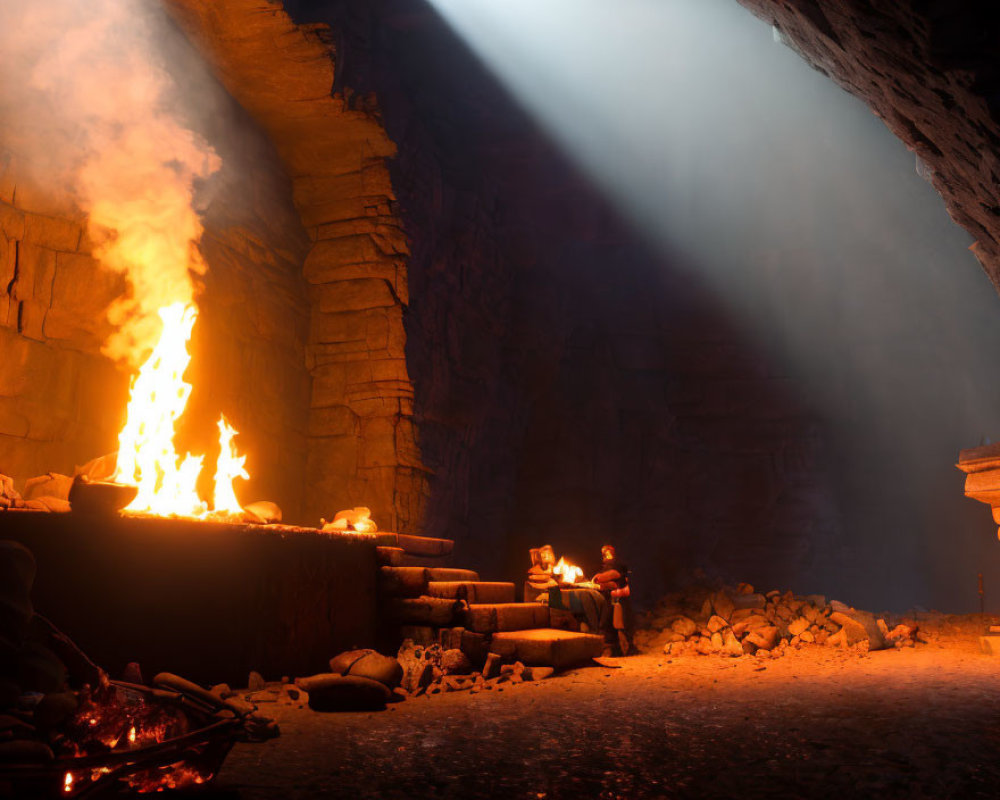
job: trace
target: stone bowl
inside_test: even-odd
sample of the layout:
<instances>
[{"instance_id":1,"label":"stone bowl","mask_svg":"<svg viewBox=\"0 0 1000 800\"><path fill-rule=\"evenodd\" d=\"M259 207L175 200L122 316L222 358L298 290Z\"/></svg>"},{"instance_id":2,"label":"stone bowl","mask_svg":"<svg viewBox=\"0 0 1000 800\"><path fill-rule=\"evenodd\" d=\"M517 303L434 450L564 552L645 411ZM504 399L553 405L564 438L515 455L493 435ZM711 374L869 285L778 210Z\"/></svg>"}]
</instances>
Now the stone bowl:
<instances>
[{"instance_id":1,"label":"stone bowl","mask_svg":"<svg viewBox=\"0 0 1000 800\"><path fill-rule=\"evenodd\" d=\"M78 513L104 515L116 514L122 510L134 500L139 487L102 481L90 481L78 475L72 484L69 494L69 500L72 512Z\"/></svg>"}]
</instances>

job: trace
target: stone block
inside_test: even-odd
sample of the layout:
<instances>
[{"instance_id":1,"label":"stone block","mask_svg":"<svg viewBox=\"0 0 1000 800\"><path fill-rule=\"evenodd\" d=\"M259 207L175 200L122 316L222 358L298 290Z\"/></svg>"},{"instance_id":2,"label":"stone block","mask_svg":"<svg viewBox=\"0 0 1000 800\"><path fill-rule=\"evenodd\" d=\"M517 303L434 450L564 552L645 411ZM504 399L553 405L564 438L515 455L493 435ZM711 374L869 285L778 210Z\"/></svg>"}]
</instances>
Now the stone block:
<instances>
[{"instance_id":1,"label":"stone block","mask_svg":"<svg viewBox=\"0 0 1000 800\"><path fill-rule=\"evenodd\" d=\"M61 218L28 213L25 218L24 242L38 245L53 250L68 252L74 252L78 250L82 235L82 226L76 221Z\"/></svg>"},{"instance_id":2,"label":"stone block","mask_svg":"<svg viewBox=\"0 0 1000 800\"><path fill-rule=\"evenodd\" d=\"M360 418L359 424L361 442L359 466L366 467L378 467L393 466L398 463L395 430L396 419L392 417L376 417L372 418Z\"/></svg>"},{"instance_id":3,"label":"stone block","mask_svg":"<svg viewBox=\"0 0 1000 800\"><path fill-rule=\"evenodd\" d=\"M386 546L376 546L376 556L378 563L382 566L392 566L396 567L404 565L402 563L405 552L402 548Z\"/></svg>"},{"instance_id":4,"label":"stone block","mask_svg":"<svg viewBox=\"0 0 1000 800\"><path fill-rule=\"evenodd\" d=\"M309 435L314 437L335 436L356 436L359 430L357 417L347 406L331 406L311 409L309 415L308 431Z\"/></svg>"},{"instance_id":5,"label":"stone block","mask_svg":"<svg viewBox=\"0 0 1000 800\"><path fill-rule=\"evenodd\" d=\"M12 294L18 301L34 300L41 305L43 310L50 305L56 268L56 252L27 242L21 242L18 248L17 267L17 278L11 286Z\"/></svg>"},{"instance_id":6,"label":"stone block","mask_svg":"<svg viewBox=\"0 0 1000 800\"><path fill-rule=\"evenodd\" d=\"M386 595L400 597L419 597L427 592L428 584L428 577L427 570L422 567L398 567L382 566L379 571L379 591ZM444 597L447 595L431 595L437 597Z\"/></svg>"},{"instance_id":7,"label":"stone block","mask_svg":"<svg viewBox=\"0 0 1000 800\"><path fill-rule=\"evenodd\" d=\"M86 342L94 340L102 341L110 328L105 318L106 309L113 300L125 292L124 278L100 267L96 260L81 254L57 253L55 276L52 286L51 309L45 320L45 337Z\"/></svg>"},{"instance_id":8,"label":"stone block","mask_svg":"<svg viewBox=\"0 0 1000 800\"><path fill-rule=\"evenodd\" d=\"M313 295L320 311L324 313L338 313L379 308L396 305L398 301L394 295L390 284L385 279L355 279L320 285L313 288Z\"/></svg>"},{"instance_id":9,"label":"stone block","mask_svg":"<svg viewBox=\"0 0 1000 800\"><path fill-rule=\"evenodd\" d=\"M592 659L601 655L604 645L602 636L543 628L513 632L498 632L493 635L490 645L490 652L496 653L509 660L516 660L531 666L550 666L558 670L586 664Z\"/></svg>"},{"instance_id":10,"label":"stone block","mask_svg":"<svg viewBox=\"0 0 1000 800\"><path fill-rule=\"evenodd\" d=\"M843 628L846 645L852 645L863 640L868 640L870 650L876 650L885 649L887 645L874 616L869 613L852 609L846 613L838 611L831 612L830 620Z\"/></svg>"},{"instance_id":11,"label":"stone block","mask_svg":"<svg viewBox=\"0 0 1000 800\"><path fill-rule=\"evenodd\" d=\"M23 212L4 202L0 202L0 230L8 239L15 240L23 240L25 231L25 216Z\"/></svg>"},{"instance_id":12,"label":"stone block","mask_svg":"<svg viewBox=\"0 0 1000 800\"><path fill-rule=\"evenodd\" d=\"M383 258L371 237L367 235L354 235L336 239L328 239L316 241L306 258L303 269L304 276L310 283L325 283L329 281L323 277L343 266L376 262Z\"/></svg>"},{"instance_id":13,"label":"stone block","mask_svg":"<svg viewBox=\"0 0 1000 800\"><path fill-rule=\"evenodd\" d=\"M362 175L360 171L352 171L341 174L325 175L306 174L296 177L293 181L293 193L296 204L308 206L315 206L323 204L331 198L356 198L363 195L362 184Z\"/></svg>"},{"instance_id":14,"label":"stone block","mask_svg":"<svg viewBox=\"0 0 1000 800\"><path fill-rule=\"evenodd\" d=\"M467 628L478 633L494 633L502 631L519 631L537 628L547 628L549 623L547 606L539 603L505 603L503 604L470 604L467 614Z\"/></svg>"},{"instance_id":15,"label":"stone block","mask_svg":"<svg viewBox=\"0 0 1000 800\"><path fill-rule=\"evenodd\" d=\"M450 626L455 620L460 604L454 600L422 596L417 598L392 598L387 601L386 608L391 619L401 624L410 625L427 625L440 628Z\"/></svg>"},{"instance_id":16,"label":"stone block","mask_svg":"<svg viewBox=\"0 0 1000 800\"><path fill-rule=\"evenodd\" d=\"M466 599L468 603L481 604L513 603L515 596L514 583L494 582L454 581L430 581L427 586L427 592L428 596L456 599Z\"/></svg>"},{"instance_id":17,"label":"stone block","mask_svg":"<svg viewBox=\"0 0 1000 800\"><path fill-rule=\"evenodd\" d=\"M430 581L441 582L478 582L480 578L479 574L473 570L444 567L432 567L428 569L428 577ZM437 540L443 542L449 542L452 540Z\"/></svg>"}]
</instances>

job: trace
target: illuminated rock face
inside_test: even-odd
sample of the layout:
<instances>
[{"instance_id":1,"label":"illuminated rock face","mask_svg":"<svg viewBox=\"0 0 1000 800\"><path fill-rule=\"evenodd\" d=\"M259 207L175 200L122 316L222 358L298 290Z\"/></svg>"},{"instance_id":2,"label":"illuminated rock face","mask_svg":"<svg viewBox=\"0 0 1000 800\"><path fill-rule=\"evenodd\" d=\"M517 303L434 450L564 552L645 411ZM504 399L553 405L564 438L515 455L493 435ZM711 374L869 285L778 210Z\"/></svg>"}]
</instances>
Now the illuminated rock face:
<instances>
[{"instance_id":1,"label":"illuminated rock face","mask_svg":"<svg viewBox=\"0 0 1000 800\"><path fill-rule=\"evenodd\" d=\"M998 60L995 45L1000 27L994 8L966 0L943 3L902 3L861 0L797 0L780 4L765 0L738 0L746 7L779 29L783 39L817 69L866 102L894 134L916 153L921 172L941 194L953 219L978 240L973 249L993 283L1000 289L1000 137L997 117L1000 107L997 79Z\"/></svg>"},{"instance_id":2,"label":"illuminated rock face","mask_svg":"<svg viewBox=\"0 0 1000 800\"><path fill-rule=\"evenodd\" d=\"M197 386L189 405L191 438L211 429L217 402L247 431L244 443L260 469L248 499L274 498L293 519L302 502L309 378L305 363L309 303L300 268L309 242L291 201L291 187L272 145L241 107L205 72L183 76L211 98L213 114L192 122L223 156L223 166L204 210L205 232L200 246L211 269L204 282L201 317L192 346L194 359L188 376ZM38 185L31 179L33 163L8 144L7 132L0 125L0 471L22 480L51 471L71 474L75 466L115 449L127 398L128 376L100 354L101 345L111 329L104 314L107 305L126 290L123 279L98 266L82 214L61 197L60 187ZM190 48L181 40L172 46Z\"/></svg>"},{"instance_id":3,"label":"illuminated rock face","mask_svg":"<svg viewBox=\"0 0 1000 800\"><path fill-rule=\"evenodd\" d=\"M169 0L168 7L219 74L227 90L247 109L273 143L292 182L293 203L311 242L302 267L311 302L305 362L310 374L305 482L308 487L300 519L311 525L341 509L365 504L383 529L415 530L421 525L426 476L418 452L412 414L413 392L404 351L403 315L409 303L406 262L409 251L400 223L386 161L396 150L379 121L374 97L333 91L338 56L327 42L331 34L323 25L296 26L279 4L257 0Z\"/></svg>"}]
</instances>

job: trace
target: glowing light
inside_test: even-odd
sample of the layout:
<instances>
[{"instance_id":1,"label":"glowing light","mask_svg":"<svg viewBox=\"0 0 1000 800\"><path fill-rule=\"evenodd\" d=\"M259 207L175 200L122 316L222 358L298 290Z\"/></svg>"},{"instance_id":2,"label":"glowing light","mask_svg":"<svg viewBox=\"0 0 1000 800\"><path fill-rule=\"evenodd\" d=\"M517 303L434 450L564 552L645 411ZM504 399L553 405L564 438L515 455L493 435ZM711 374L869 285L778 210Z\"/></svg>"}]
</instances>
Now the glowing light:
<instances>
[{"instance_id":1,"label":"glowing light","mask_svg":"<svg viewBox=\"0 0 1000 800\"><path fill-rule=\"evenodd\" d=\"M239 455L232 440L239 433L230 426L224 416L220 416L218 423L220 435L220 452L215 477L214 509L215 513L242 514L242 508L235 495L232 483L235 478L249 479L249 475L244 466L247 457Z\"/></svg>"},{"instance_id":2,"label":"glowing light","mask_svg":"<svg viewBox=\"0 0 1000 800\"><path fill-rule=\"evenodd\" d=\"M561 557L551 572L558 577L561 582L569 584L575 583L583 578L583 569L568 562L562 557Z\"/></svg>"},{"instance_id":3,"label":"glowing light","mask_svg":"<svg viewBox=\"0 0 1000 800\"><path fill-rule=\"evenodd\" d=\"M331 523L321 519L322 530L326 532L339 531L350 531L373 534L378 530L377 524L371 517L371 510L366 507L354 507L356 508L338 511Z\"/></svg>"},{"instance_id":4,"label":"glowing light","mask_svg":"<svg viewBox=\"0 0 1000 800\"><path fill-rule=\"evenodd\" d=\"M198 495L197 484L205 458L188 454L181 458L173 445L177 423L185 410L193 386L183 379L191 358L187 348L197 316L196 306L177 303L159 309L163 326L158 342L132 382L125 426L120 433L117 466L113 481L138 486L137 496L125 511L163 516L205 517L210 514L208 506ZM219 419L220 452L215 475L214 513L223 516L239 515L242 510L233 490L234 479L250 477L244 466L246 457L239 455L233 443L237 432L223 416Z\"/></svg>"},{"instance_id":5,"label":"glowing light","mask_svg":"<svg viewBox=\"0 0 1000 800\"><path fill-rule=\"evenodd\" d=\"M125 510L160 515L203 516L207 509L205 503L197 496L196 483L202 467L202 457L188 455L181 459L175 450L173 441L177 421L184 412L192 387L182 378L191 358L187 348L198 312L194 306L175 303L158 311L164 327L152 353L141 367L131 386L126 423L120 434L116 482L138 485L137 497Z\"/></svg>"}]
</instances>

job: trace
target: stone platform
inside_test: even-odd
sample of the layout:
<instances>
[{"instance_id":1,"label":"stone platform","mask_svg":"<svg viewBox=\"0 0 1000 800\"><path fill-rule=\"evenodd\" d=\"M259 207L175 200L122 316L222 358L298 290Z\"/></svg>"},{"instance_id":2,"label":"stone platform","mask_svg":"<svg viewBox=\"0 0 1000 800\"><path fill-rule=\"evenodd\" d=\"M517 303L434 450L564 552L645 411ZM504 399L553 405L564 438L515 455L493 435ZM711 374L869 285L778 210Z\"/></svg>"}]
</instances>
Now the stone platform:
<instances>
[{"instance_id":1,"label":"stone platform","mask_svg":"<svg viewBox=\"0 0 1000 800\"><path fill-rule=\"evenodd\" d=\"M0 513L0 538L17 540L32 550L39 566L32 596L36 611L51 619L114 677L129 661L139 661L147 677L165 669L203 683L229 682L244 686L250 669L272 679L323 670L329 657L343 650L374 645L376 625L376 568L374 538L350 534L324 534L314 529L217 523L177 519L8 511Z\"/></svg>"}]
</instances>

